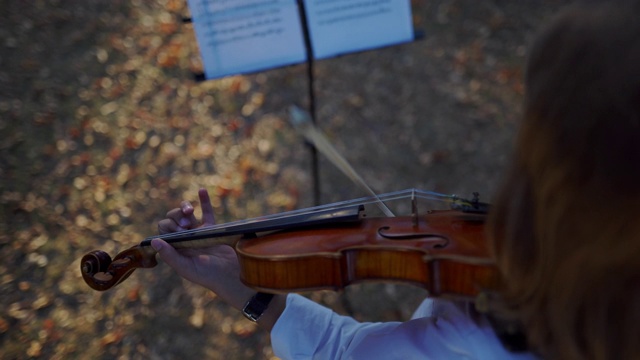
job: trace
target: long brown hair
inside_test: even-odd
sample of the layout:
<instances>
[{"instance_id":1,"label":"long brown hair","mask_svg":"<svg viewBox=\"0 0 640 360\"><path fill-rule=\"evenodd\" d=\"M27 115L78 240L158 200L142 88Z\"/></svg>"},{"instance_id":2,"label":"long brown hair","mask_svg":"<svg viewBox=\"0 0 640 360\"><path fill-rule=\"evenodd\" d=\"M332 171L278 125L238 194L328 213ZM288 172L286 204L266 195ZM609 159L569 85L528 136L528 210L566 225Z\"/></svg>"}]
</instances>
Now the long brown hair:
<instances>
[{"instance_id":1,"label":"long brown hair","mask_svg":"<svg viewBox=\"0 0 640 360\"><path fill-rule=\"evenodd\" d=\"M510 169L493 206L489 228L496 260L505 280L504 299L523 326L531 347L545 357L568 359L621 359L640 358L640 1L619 1L614 3L597 3L571 7L558 16L537 38L531 49L527 66L524 116Z\"/></svg>"}]
</instances>

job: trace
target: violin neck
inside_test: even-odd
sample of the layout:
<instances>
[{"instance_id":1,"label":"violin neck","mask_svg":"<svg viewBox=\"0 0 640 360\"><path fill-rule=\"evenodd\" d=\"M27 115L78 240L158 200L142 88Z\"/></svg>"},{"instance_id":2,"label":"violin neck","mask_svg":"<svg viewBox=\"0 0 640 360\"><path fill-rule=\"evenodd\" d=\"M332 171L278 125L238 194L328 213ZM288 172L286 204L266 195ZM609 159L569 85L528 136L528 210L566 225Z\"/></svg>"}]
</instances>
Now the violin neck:
<instances>
[{"instance_id":1,"label":"violin neck","mask_svg":"<svg viewBox=\"0 0 640 360\"><path fill-rule=\"evenodd\" d=\"M364 208L361 204L339 209L326 209L304 213L297 213L293 215L263 219L258 218L234 223L224 224L150 237L141 242L140 246L150 246L151 240L155 238L161 238L176 248L196 248L209 247L215 245L234 245L240 240L246 238L253 238L277 231L330 224L353 222L361 219Z\"/></svg>"},{"instance_id":2,"label":"violin neck","mask_svg":"<svg viewBox=\"0 0 640 360\"><path fill-rule=\"evenodd\" d=\"M151 240L155 238L159 238L164 240L175 248L177 249L194 248L203 248L218 245L225 245L234 246L239 240L243 238L243 235L235 235L206 237L204 238L196 236L190 236L186 235L183 237L165 237L161 235L159 236L147 238L140 243L140 247L151 246Z\"/></svg>"}]
</instances>

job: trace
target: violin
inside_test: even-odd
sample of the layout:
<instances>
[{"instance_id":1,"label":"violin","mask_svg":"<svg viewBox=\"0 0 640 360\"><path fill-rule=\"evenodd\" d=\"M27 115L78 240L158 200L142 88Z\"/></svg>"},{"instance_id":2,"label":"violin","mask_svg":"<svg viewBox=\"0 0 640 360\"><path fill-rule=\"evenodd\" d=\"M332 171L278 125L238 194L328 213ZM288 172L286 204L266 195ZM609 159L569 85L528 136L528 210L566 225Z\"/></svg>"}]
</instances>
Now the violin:
<instances>
[{"instance_id":1,"label":"violin","mask_svg":"<svg viewBox=\"0 0 640 360\"><path fill-rule=\"evenodd\" d=\"M299 210L258 218L150 237L111 258L106 252L98 250L89 253L81 259L81 270L83 278L90 287L99 291L108 290L125 280L136 268L151 268L157 265L156 254L150 244L153 238L161 238L176 248L208 247L217 244L233 246L237 254L241 269L241 281L258 291L276 293L299 292L323 289L339 290L353 283L372 280L382 280L408 282L427 289L432 296L446 295L472 297L487 289L497 289L500 278L488 250L484 226L489 205L479 202L477 192L473 200L465 200L452 195L410 189L402 191ZM384 214L390 214L385 202L410 199L410 214L405 216L376 216L372 203L382 207ZM418 214L418 202L426 199L448 204L448 208L439 210L431 209L422 214Z\"/></svg>"}]
</instances>

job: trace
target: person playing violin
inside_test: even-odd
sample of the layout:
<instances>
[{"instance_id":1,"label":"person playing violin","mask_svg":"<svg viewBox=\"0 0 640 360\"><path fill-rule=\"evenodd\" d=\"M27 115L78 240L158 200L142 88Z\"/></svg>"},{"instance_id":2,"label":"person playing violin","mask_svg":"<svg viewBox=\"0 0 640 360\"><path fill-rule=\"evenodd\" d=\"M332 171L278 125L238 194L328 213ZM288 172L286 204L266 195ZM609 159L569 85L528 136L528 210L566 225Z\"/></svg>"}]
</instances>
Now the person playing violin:
<instances>
[{"instance_id":1,"label":"person playing violin","mask_svg":"<svg viewBox=\"0 0 640 360\"><path fill-rule=\"evenodd\" d=\"M492 315L478 313L473 306L428 298L417 310L413 318L407 322L360 323L349 317L339 315L299 295L275 295L265 309L259 298L255 308L257 323L271 334L274 353L284 359L382 358L386 359L447 358L527 359L532 358L574 359L640 359L640 244L640 60L640 0L573 5L563 12L538 36L531 49L526 69L524 115L511 164L504 183L490 211L489 232L496 264L503 278L504 288L491 306ZM233 249L224 245L203 249L178 251L160 239L153 239L152 245L162 259L186 279L210 289L236 309L243 310L255 291L240 283L238 260ZM214 224L213 209L206 190L200 190L199 195L203 216L201 221L195 218L193 205L185 201L157 225L162 234ZM498 324L518 324L520 331L510 338L501 337ZM514 351L509 341L514 339L519 351Z\"/></svg>"}]
</instances>

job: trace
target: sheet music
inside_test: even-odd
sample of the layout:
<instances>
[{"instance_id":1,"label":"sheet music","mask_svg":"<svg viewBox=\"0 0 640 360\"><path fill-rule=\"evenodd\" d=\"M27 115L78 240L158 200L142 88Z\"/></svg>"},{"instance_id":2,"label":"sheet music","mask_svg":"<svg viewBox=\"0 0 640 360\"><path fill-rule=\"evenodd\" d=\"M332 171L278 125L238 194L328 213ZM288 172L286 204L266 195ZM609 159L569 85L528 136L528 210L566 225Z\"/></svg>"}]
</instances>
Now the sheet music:
<instances>
[{"instance_id":1,"label":"sheet music","mask_svg":"<svg viewBox=\"0 0 640 360\"><path fill-rule=\"evenodd\" d=\"M412 41L414 37L411 10L410 0L305 0L308 24L312 39L313 54L316 59L321 59L339 55L346 53L359 51Z\"/></svg>"},{"instance_id":2,"label":"sheet music","mask_svg":"<svg viewBox=\"0 0 640 360\"><path fill-rule=\"evenodd\" d=\"M306 61L306 52L298 8L295 0L188 0L192 15L192 19L204 65L206 79L209 79L250 72L302 62Z\"/></svg>"},{"instance_id":3,"label":"sheet music","mask_svg":"<svg viewBox=\"0 0 640 360\"><path fill-rule=\"evenodd\" d=\"M305 62L307 57L299 8L296 0L188 0L207 79L217 78ZM410 0L301 0L304 2L314 58L322 59L343 54L412 41L414 36L413 31Z\"/></svg>"}]
</instances>

